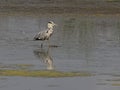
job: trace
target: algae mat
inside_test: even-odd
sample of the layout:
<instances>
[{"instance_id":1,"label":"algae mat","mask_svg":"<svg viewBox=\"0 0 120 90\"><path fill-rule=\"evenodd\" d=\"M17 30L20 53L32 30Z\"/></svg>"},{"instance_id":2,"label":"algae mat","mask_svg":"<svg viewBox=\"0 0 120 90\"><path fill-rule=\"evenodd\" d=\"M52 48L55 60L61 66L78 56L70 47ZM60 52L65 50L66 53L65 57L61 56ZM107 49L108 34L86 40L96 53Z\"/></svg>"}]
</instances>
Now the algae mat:
<instances>
[{"instance_id":1,"label":"algae mat","mask_svg":"<svg viewBox=\"0 0 120 90\"><path fill-rule=\"evenodd\" d=\"M44 71L40 70L42 71L36 70L32 71L26 70L0 70L0 76L17 76L32 77L52 77L56 78L63 77L81 77L79 76L83 77L92 76L92 74L91 73L83 72L68 72L54 71L50 71L42 70Z\"/></svg>"}]
</instances>

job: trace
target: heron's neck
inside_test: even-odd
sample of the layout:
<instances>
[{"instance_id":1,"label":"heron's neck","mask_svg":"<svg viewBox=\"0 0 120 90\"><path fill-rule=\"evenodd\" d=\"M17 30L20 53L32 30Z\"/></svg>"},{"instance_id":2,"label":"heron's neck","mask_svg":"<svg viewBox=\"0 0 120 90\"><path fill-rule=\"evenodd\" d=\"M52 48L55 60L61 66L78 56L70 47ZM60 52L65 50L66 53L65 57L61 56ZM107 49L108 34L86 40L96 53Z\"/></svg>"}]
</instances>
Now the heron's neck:
<instances>
[{"instance_id":1,"label":"heron's neck","mask_svg":"<svg viewBox=\"0 0 120 90\"><path fill-rule=\"evenodd\" d=\"M47 27L49 28L47 29L53 29L53 25L48 23Z\"/></svg>"},{"instance_id":2,"label":"heron's neck","mask_svg":"<svg viewBox=\"0 0 120 90\"><path fill-rule=\"evenodd\" d=\"M48 30L53 30L53 27L49 28L48 26Z\"/></svg>"}]
</instances>

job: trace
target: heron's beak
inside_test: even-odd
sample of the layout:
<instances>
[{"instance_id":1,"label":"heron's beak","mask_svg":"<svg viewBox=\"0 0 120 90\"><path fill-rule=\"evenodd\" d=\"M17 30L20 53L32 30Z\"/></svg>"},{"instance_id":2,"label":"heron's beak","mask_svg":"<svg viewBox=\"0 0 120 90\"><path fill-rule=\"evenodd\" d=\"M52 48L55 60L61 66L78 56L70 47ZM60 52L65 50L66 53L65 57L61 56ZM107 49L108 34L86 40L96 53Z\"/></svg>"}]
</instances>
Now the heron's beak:
<instances>
[{"instance_id":1,"label":"heron's beak","mask_svg":"<svg viewBox=\"0 0 120 90\"><path fill-rule=\"evenodd\" d=\"M58 25L54 23L54 26L58 26Z\"/></svg>"}]
</instances>

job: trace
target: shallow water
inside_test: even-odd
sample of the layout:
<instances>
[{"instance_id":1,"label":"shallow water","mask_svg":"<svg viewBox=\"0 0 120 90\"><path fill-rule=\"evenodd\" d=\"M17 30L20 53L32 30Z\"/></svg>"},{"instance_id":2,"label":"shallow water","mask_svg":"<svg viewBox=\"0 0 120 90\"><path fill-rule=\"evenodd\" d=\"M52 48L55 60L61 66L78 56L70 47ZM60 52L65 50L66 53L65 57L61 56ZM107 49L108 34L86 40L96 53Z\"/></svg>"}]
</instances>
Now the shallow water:
<instances>
[{"instance_id":1,"label":"shallow water","mask_svg":"<svg viewBox=\"0 0 120 90\"><path fill-rule=\"evenodd\" d=\"M40 70L45 70L68 71L75 72L80 71L89 72L95 74L95 76L87 77L62 78L42 78L20 77L1 77L0 82L0 90L62 90L81 90L79 89L86 90L119 90L120 86L120 16L59 16L53 16L55 17L49 16L23 16L7 16L0 16L0 69L17 69ZM46 23L50 20L52 20L59 25L55 28L54 33L50 40L50 45L59 47L48 47L47 41L43 42L45 47L41 48L40 46L42 42L40 41L33 41L34 35L40 31L44 30L46 27ZM47 57L47 62L46 60Z\"/></svg>"}]
</instances>

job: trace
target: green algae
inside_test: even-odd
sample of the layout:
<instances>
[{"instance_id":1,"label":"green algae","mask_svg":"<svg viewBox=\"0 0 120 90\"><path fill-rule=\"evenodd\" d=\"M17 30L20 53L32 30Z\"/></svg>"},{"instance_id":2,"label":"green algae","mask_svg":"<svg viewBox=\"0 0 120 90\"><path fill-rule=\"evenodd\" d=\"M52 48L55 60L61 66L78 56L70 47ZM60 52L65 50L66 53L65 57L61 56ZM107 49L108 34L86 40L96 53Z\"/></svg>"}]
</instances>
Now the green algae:
<instances>
[{"instance_id":1,"label":"green algae","mask_svg":"<svg viewBox=\"0 0 120 90\"><path fill-rule=\"evenodd\" d=\"M38 70L32 70L34 71L28 70L0 70L0 76L17 76L32 77L51 77L55 78L64 77L85 77L92 76L92 74L91 73L83 72L68 72L54 71L40 70L42 71Z\"/></svg>"},{"instance_id":2,"label":"green algae","mask_svg":"<svg viewBox=\"0 0 120 90\"><path fill-rule=\"evenodd\" d=\"M120 86L120 83L113 83L112 86Z\"/></svg>"},{"instance_id":3,"label":"green algae","mask_svg":"<svg viewBox=\"0 0 120 90\"><path fill-rule=\"evenodd\" d=\"M34 67L34 65L30 64L0 64L0 76L17 76L32 77L57 77L55 78L60 77L69 77L84 76L90 76L93 74L86 72L65 72L52 70L48 71L50 70L30 70L31 67Z\"/></svg>"}]
</instances>

